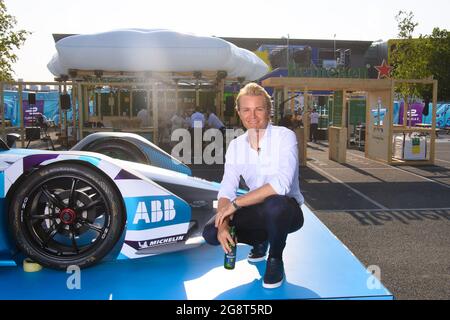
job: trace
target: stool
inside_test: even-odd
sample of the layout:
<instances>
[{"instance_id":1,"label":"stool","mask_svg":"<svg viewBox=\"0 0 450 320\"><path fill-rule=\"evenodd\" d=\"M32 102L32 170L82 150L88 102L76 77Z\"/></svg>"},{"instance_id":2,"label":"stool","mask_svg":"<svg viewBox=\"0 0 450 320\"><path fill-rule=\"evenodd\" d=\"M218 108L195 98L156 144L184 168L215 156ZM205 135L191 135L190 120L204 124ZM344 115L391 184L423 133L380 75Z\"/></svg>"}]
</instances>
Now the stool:
<instances>
[{"instance_id":1,"label":"stool","mask_svg":"<svg viewBox=\"0 0 450 320\"><path fill-rule=\"evenodd\" d=\"M54 152L55 150L55 148L52 140L50 136L48 134L47 136L43 136L40 140L47 143L47 148L49 148L49 144Z\"/></svg>"}]
</instances>

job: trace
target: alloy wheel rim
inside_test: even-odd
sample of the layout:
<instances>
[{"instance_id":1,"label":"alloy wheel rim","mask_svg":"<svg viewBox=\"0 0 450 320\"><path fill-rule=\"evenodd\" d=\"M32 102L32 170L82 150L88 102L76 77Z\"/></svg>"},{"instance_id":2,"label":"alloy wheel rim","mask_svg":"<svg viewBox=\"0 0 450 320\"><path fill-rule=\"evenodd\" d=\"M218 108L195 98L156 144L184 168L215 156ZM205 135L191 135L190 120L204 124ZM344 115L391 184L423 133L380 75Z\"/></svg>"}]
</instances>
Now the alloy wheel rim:
<instances>
[{"instance_id":1,"label":"alloy wheel rim","mask_svg":"<svg viewBox=\"0 0 450 320\"><path fill-rule=\"evenodd\" d=\"M91 182L76 176L52 177L37 184L30 193L25 202L21 220L26 231L26 236L38 252L50 258L59 259L72 258L81 254L88 254L103 243L111 223L111 210L104 194Z\"/></svg>"}]
</instances>

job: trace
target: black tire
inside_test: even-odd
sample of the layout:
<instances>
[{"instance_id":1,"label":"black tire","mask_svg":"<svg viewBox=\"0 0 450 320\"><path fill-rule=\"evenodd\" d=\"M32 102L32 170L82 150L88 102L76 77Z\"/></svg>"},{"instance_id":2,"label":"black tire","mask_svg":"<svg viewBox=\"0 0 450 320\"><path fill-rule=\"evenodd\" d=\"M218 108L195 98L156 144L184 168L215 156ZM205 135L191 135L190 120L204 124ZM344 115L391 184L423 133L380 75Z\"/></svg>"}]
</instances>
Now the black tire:
<instances>
[{"instance_id":1,"label":"black tire","mask_svg":"<svg viewBox=\"0 0 450 320\"><path fill-rule=\"evenodd\" d=\"M148 158L144 152L138 147L131 142L125 140L119 139L102 139L89 144L87 147L83 148L83 151L88 151L95 152L109 156L113 158L146 164L151 164Z\"/></svg>"},{"instance_id":2,"label":"black tire","mask_svg":"<svg viewBox=\"0 0 450 320\"><path fill-rule=\"evenodd\" d=\"M9 221L12 234L17 246L24 254L40 264L47 267L65 270L68 266L75 265L81 268L93 265L102 260L113 248L121 236L125 225L126 215L121 202L121 195L115 188L110 180L92 168L81 164L70 163L60 163L47 166L35 172L22 183L12 198L9 210Z\"/></svg>"}]
</instances>

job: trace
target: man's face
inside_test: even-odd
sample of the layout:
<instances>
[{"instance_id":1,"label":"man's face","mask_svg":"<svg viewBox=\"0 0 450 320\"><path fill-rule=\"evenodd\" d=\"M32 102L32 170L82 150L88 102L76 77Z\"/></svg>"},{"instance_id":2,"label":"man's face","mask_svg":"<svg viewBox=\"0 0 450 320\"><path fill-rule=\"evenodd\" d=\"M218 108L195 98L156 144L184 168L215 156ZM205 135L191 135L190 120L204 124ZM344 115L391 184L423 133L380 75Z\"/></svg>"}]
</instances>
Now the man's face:
<instances>
[{"instance_id":1,"label":"man's face","mask_svg":"<svg viewBox=\"0 0 450 320\"><path fill-rule=\"evenodd\" d=\"M245 95L239 98L239 106L238 114L243 124L246 129L264 129L267 127L269 120L269 113L263 96L253 96Z\"/></svg>"}]
</instances>

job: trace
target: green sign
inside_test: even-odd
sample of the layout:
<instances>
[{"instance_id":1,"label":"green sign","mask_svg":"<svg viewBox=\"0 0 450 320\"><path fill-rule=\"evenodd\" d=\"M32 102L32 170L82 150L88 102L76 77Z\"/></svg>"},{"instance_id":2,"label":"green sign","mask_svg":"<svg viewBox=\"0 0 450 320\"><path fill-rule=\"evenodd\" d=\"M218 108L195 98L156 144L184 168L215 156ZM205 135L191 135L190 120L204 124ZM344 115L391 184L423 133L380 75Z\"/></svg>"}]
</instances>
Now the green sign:
<instances>
[{"instance_id":1,"label":"green sign","mask_svg":"<svg viewBox=\"0 0 450 320\"><path fill-rule=\"evenodd\" d=\"M364 79L368 78L368 69L363 67L361 68L346 68L342 67L334 68L323 68L319 67L315 68L308 68L300 67L294 62L289 63L288 74L289 77L303 77L326 78L353 78Z\"/></svg>"}]
</instances>

